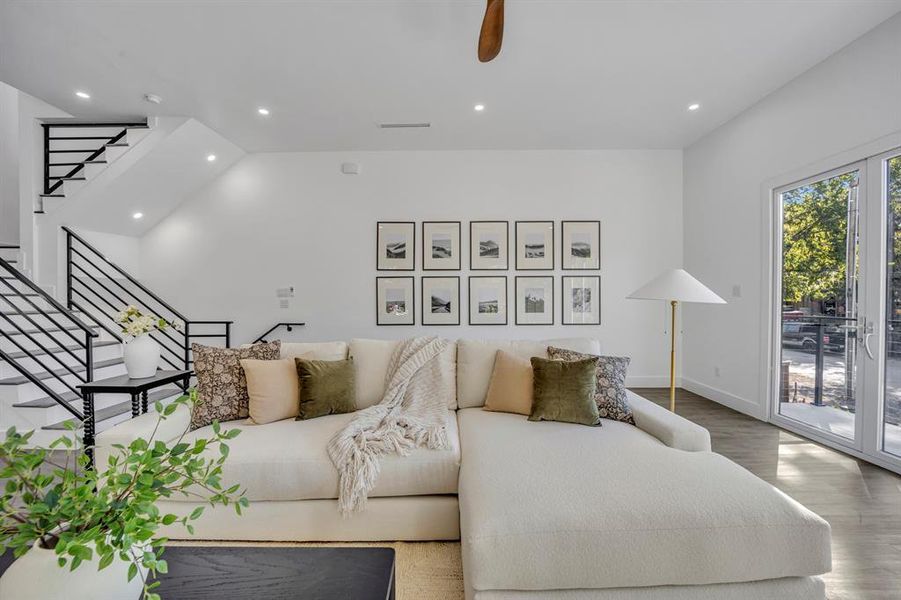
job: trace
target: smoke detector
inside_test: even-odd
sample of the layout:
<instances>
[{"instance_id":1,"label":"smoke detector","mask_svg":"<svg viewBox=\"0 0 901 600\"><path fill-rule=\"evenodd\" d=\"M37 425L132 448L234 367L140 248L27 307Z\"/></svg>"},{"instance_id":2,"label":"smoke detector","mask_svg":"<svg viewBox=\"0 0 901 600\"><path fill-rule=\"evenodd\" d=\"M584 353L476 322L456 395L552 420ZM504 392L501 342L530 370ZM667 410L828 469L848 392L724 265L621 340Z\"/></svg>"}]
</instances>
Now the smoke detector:
<instances>
[{"instance_id":1,"label":"smoke detector","mask_svg":"<svg viewBox=\"0 0 901 600\"><path fill-rule=\"evenodd\" d=\"M163 101L161 97L157 95L148 93L143 96L145 101L154 104L159 104Z\"/></svg>"}]
</instances>

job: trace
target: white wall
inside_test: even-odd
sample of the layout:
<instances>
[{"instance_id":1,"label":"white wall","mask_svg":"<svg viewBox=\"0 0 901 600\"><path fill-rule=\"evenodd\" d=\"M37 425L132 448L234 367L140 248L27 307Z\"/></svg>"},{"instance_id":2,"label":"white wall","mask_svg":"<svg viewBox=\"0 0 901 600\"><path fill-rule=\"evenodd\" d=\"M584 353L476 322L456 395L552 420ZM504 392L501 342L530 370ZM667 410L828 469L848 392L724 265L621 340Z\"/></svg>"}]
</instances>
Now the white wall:
<instances>
[{"instance_id":1,"label":"white wall","mask_svg":"<svg viewBox=\"0 0 901 600\"><path fill-rule=\"evenodd\" d=\"M766 414L766 391L762 385L761 356L767 349L761 346L761 333L768 325L760 314L766 298L762 254L765 241L764 194L761 187L772 178L901 130L901 15L889 20L686 149L684 159L684 229L686 269L727 298L729 305L719 309L701 305L686 307L685 318L683 384L690 389L762 419ZM730 297L735 284L741 285L741 297Z\"/></svg>"},{"instance_id":2,"label":"white wall","mask_svg":"<svg viewBox=\"0 0 901 600\"><path fill-rule=\"evenodd\" d=\"M18 148L19 130L18 107L18 91L10 86L0 82L0 243L17 243L19 239L19 157Z\"/></svg>"},{"instance_id":3,"label":"white wall","mask_svg":"<svg viewBox=\"0 0 901 600\"><path fill-rule=\"evenodd\" d=\"M147 233L141 240L141 266L144 282L192 319L233 318L236 322L236 342L248 341L277 321L306 320L302 337L311 340L344 339L352 337L400 337L429 332L451 337L512 337L597 336L607 352L632 356L631 384L666 385L668 358L664 303L628 300L624 296L659 272L682 263L682 164L681 151L469 151L459 152L288 153L250 155ZM375 276L391 274L375 271L375 229L378 220L416 220L419 268L422 220L462 220L464 244L467 248L469 220L510 220L523 220L600 219L602 223L602 326L561 327L558 304L553 327L514 327L512 313L509 327L467 327L467 252L461 274L461 327L379 327L375 326ZM275 288L295 284L298 294L290 310L279 310ZM340 174L343 161L359 161L363 172L355 177ZM514 275L546 273L506 271L512 303ZM417 323L419 319L419 276L416 272ZM555 272L557 302L562 271ZM559 224L554 249L559 254Z\"/></svg>"},{"instance_id":4,"label":"white wall","mask_svg":"<svg viewBox=\"0 0 901 600\"><path fill-rule=\"evenodd\" d=\"M110 260L136 278L141 278L140 247L140 241L139 237L78 229L78 234Z\"/></svg>"}]
</instances>

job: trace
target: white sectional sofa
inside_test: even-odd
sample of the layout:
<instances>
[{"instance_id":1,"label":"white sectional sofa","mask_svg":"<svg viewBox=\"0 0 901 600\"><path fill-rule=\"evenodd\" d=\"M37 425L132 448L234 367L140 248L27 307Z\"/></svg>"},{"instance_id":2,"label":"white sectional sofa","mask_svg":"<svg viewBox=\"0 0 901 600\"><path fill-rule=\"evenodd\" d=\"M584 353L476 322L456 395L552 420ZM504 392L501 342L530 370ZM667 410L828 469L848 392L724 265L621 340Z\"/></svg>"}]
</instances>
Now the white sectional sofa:
<instances>
[{"instance_id":1,"label":"white sectional sofa","mask_svg":"<svg viewBox=\"0 0 901 600\"><path fill-rule=\"evenodd\" d=\"M790 498L711 449L708 431L630 392L636 426L605 420L600 428L553 422L530 422L523 416L482 410L498 348L524 356L545 356L548 344L588 353L599 353L599 343L588 338L531 342L459 340L442 358L448 394L447 424L451 447L442 451L418 450L409 456L384 458L379 479L364 512L346 519L337 514L337 473L326 453L326 442L354 415L335 415L304 421L285 420L263 426L229 422L243 432L232 441L223 483L241 482L252 504L241 518L230 507L207 510L196 525L195 539L331 541L461 540L467 600L550 599L579 600L778 599L823 600L826 596L820 575L831 570L830 529L826 522ZM283 357L312 352L326 361L351 354L356 364L358 409L379 401L389 358L397 342L355 339L348 344L283 344ZM112 445L150 434L156 417L149 413L98 435L97 464L103 465ZM186 428L189 416L183 412L166 421L158 437L172 440ZM187 515L197 504L174 499L160 509ZM182 529L164 532L177 540L186 536ZM186 436L205 434L203 428Z\"/></svg>"}]
</instances>

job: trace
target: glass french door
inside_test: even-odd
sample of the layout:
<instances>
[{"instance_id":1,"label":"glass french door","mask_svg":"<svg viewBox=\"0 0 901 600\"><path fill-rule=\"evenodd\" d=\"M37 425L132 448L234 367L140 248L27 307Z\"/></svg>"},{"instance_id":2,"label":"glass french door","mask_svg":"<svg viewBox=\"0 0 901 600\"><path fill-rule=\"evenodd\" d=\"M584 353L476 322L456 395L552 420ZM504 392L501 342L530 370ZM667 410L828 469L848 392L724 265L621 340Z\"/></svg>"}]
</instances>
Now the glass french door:
<instances>
[{"instance_id":1,"label":"glass french door","mask_svg":"<svg viewBox=\"0 0 901 600\"><path fill-rule=\"evenodd\" d=\"M901 151L897 150L776 189L776 258L774 348L775 395L771 415L773 422L806 436L901 472Z\"/></svg>"}]
</instances>

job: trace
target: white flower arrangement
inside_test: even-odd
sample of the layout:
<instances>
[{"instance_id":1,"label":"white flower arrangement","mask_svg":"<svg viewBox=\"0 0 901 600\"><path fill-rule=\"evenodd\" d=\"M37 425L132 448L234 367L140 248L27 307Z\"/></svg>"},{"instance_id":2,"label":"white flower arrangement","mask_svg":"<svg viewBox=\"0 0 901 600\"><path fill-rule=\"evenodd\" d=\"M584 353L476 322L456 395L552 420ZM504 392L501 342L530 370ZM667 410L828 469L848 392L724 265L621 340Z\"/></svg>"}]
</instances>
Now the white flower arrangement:
<instances>
[{"instance_id":1,"label":"white flower arrangement","mask_svg":"<svg viewBox=\"0 0 901 600\"><path fill-rule=\"evenodd\" d=\"M134 338L138 337L156 330L162 331L171 325L176 330L181 331L183 327L182 321L176 320L170 323L161 317L151 314L144 315L136 305L129 305L119 312L115 318L115 322L121 326L121 333Z\"/></svg>"}]
</instances>

